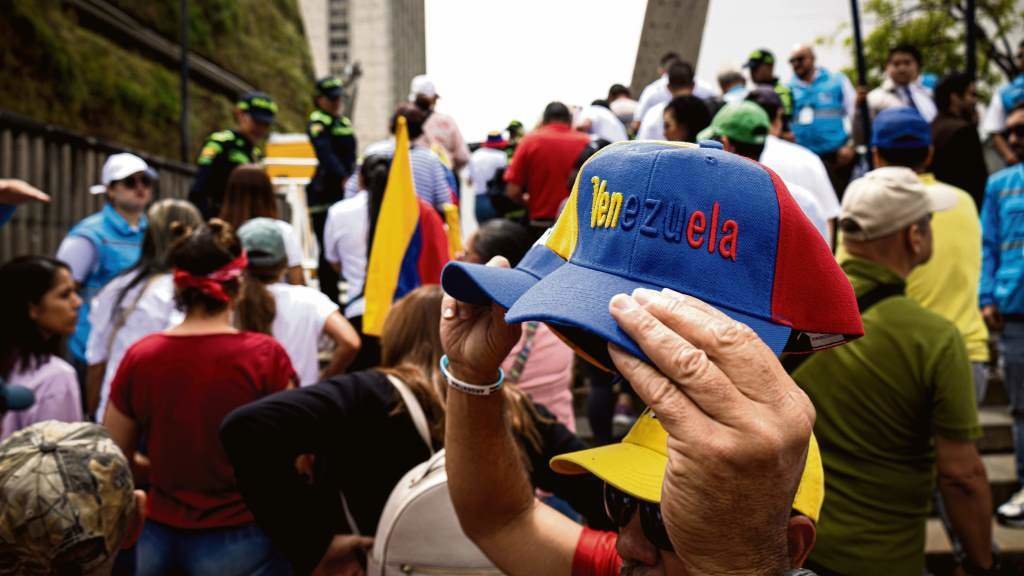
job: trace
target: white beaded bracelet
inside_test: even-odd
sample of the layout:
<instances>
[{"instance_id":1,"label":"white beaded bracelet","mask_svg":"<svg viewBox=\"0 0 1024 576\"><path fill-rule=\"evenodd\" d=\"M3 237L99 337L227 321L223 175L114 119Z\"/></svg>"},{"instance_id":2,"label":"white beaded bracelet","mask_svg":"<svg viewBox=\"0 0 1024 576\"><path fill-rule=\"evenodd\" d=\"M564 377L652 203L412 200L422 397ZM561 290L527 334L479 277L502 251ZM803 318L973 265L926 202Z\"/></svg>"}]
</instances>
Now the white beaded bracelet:
<instances>
[{"instance_id":1,"label":"white beaded bracelet","mask_svg":"<svg viewBox=\"0 0 1024 576\"><path fill-rule=\"evenodd\" d=\"M478 396L487 396L501 389L504 381L504 372L499 366L499 376L497 382L487 385L478 385L469 383L455 378L449 371L449 360L446 354L440 358L440 369L449 386L454 389L467 394Z\"/></svg>"}]
</instances>

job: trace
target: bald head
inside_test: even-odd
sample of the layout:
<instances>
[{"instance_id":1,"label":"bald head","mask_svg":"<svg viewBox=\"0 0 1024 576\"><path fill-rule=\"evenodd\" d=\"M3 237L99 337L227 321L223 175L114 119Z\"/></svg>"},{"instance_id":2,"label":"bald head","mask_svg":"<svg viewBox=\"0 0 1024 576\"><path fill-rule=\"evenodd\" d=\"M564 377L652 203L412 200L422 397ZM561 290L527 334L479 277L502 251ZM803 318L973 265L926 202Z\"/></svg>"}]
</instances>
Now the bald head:
<instances>
[{"instance_id":1,"label":"bald head","mask_svg":"<svg viewBox=\"0 0 1024 576\"><path fill-rule=\"evenodd\" d=\"M813 76L815 68L815 55L813 50L809 45L801 44L797 44L791 52L789 61L796 76L802 80L809 81Z\"/></svg>"}]
</instances>

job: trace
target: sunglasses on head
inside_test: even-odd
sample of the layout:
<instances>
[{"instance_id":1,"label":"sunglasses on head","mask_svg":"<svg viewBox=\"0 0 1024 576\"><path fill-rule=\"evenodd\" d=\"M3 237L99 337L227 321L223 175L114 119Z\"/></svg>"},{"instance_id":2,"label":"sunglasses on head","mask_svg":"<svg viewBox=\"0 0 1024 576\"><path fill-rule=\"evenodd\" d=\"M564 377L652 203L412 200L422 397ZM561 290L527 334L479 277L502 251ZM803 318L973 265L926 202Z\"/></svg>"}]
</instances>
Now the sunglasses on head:
<instances>
[{"instance_id":1,"label":"sunglasses on head","mask_svg":"<svg viewBox=\"0 0 1024 576\"><path fill-rule=\"evenodd\" d=\"M132 189L138 188L139 186L146 187L152 186L153 180L147 175L144 174L140 175L133 175L114 182L118 183L127 188Z\"/></svg>"},{"instance_id":2,"label":"sunglasses on head","mask_svg":"<svg viewBox=\"0 0 1024 576\"><path fill-rule=\"evenodd\" d=\"M1003 132L1003 136L1008 139L1011 135L1015 136L1019 139L1024 139L1024 124L1016 124L1018 125L1008 126Z\"/></svg>"},{"instance_id":3,"label":"sunglasses on head","mask_svg":"<svg viewBox=\"0 0 1024 576\"><path fill-rule=\"evenodd\" d=\"M604 487L604 504L606 513L611 521L620 528L625 527L632 519L633 515L639 511L641 527L646 538L659 549L672 552L673 547L662 518L659 504L638 499L617 489L606 483Z\"/></svg>"}]
</instances>

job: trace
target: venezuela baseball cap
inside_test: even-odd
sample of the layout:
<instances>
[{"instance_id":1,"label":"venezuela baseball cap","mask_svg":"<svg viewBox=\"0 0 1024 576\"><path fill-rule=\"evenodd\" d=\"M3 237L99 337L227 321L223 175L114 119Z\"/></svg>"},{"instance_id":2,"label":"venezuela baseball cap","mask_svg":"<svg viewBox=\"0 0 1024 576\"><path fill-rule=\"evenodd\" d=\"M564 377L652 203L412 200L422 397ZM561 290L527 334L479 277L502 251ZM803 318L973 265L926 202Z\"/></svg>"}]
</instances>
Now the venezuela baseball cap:
<instances>
[{"instance_id":1,"label":"venezuela baseball cap","mask_svg":"<svg viewBox=\"0 0 1024 576\"><path fill-rule=\"evenodd\" d=\"M276 104L268 94L261 92L250 92L243 95L237 103L237 108L249 114L252 118L258 122L269 124L273 122L277 112L278 108Z\"/></svg>"},{"instance_id":2,"label":"venezuela baseball cap","mask_svg":"<svg viewBox=\"0 0 1024 576\"><path fill-rule=\"evenodd\" d=\"M551 469L560 474L575 475L591 473L612 486L641 500L658 503L661 499L663 481L668 460L667 445L667 433L653 412L648 408L638 419L622 442L556 456L550 462ZM792 507L796 511L817 522L819 518L824 495L824 473L819 449L815 436L811 435L805 465Z\"/></svg>"},{"instance_id":3,"label":"venezuela baseball cap","mask_svg":"<svg viewBox=\"0 0 1024 576\"><path fill-rule=\"evenodd\" d=\"M714 116L710 126L701 132L698 136L698 140L709 140L724 136L733 141L756 145L764 144L771 128L771 122L765 110L754 102L746 101L742 101L727 104Z\"/></svg>"},{"instance_id":4,"label":"venezuela baseball cap","mask_svg":"<svg viewBox=\"0 0 1024 576\"><path fill-rule=\"evenodd\" d=\"M637 288L668 288L699 298L751 327L773 351L809 352L834 346L864 334L853 290L820 233L809 222L775 173L756 162L715 148L682 143L654 142L618 142L603 149L585 162L564 209L545 245L567 262L547 274L517 299L506 315L506 322L543 321L606 367L610 366L605 343L613 342L641 359L647 359L637 345L619 328L607 309L614 294L631 292Z\"/></svg>"}]
</instances>

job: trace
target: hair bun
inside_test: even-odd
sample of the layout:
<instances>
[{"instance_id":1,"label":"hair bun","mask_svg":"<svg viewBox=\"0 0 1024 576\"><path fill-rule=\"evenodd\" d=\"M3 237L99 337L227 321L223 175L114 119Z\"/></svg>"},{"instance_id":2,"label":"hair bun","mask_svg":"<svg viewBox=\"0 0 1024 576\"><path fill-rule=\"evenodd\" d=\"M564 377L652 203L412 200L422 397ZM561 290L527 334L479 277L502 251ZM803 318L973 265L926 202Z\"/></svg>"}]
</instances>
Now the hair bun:
<instances>
[{"instance_id":1,"label":"hair bun","mask_svg":"<svg viewBox=\"0 0 1024 576\"><path fill-rule=\"evenodd\" d=\"M189 235L191 232L191 227L180 221L174 221L170 223L169 228L168 228L172 239L176 240Z\"/></svg>"}]
</instances>

